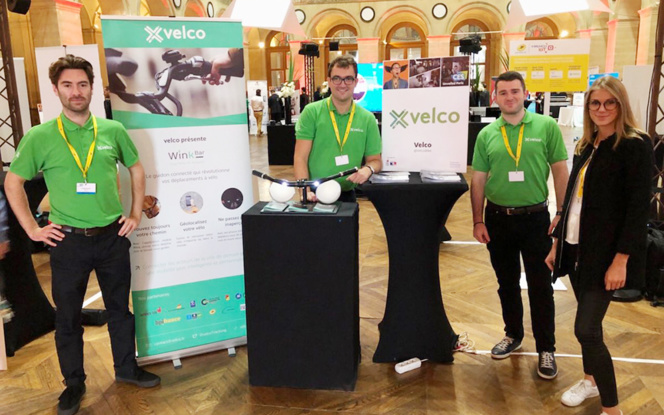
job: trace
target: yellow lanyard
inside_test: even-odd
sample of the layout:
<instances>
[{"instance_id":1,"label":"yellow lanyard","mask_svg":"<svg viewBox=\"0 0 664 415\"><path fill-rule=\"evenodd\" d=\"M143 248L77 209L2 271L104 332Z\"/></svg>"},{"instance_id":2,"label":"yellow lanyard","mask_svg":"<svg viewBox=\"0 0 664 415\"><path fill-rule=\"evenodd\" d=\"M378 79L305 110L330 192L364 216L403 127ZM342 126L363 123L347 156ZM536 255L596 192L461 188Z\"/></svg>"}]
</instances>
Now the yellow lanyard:
<instances>
[{"instance_id":1,"label":"yellow lanyard","mask_svg":"<svg viewBox=\"0 0 664 415\"><path fill-rule=\"evenodd\" d=\"M59 131L69 148L69 149L73 156L77 165L81 171L83 175L84 180L87 184L87 173L91 164L93 158L97 135L98 130L95 116L91 115L92 119L94 136L93 134L93 141L88 151L88 153L85 168L83 167L80 159L76 151L73 147L68 140L64 131L63 124L60 116L57 117L58 127Z\"/></svg>"},{"instance_id":2,"label":"yellow lanyard","mask_svg":"<svg viewBox=\"0 0 664 415\"><path fill-rule=\"evenodd\" d=\"M505 125L501 126L501 130L504 141L504 143L509 154L516 162L516 168L518 169L519 162L521 155L523 140L523 136L524 128L525 124L522 123L519 133L516 157L514 154L509 144L509 140L506 132Z\"/></svg>"},{"instance_id":3,"label":"yellow lanyard","mask_svg":"<svg viewBox=\"0 0 664 415\"><path fill-rule=\"evenodd\" d=\"M330 108L330 99L328 99L327 104L330 116L334 129L335 135L340 147L341 152L343 152L343 148L348 138L351 128L352 122L354 117L355 109L355 103L353 100L351 107L350 117L348 122L343 140L343 142L341 141L337 123L333 112Z\"/></svg>"},{"instance_id":4,"label":"yellow lanyard","mask_svg":"<svg viewBox=\"0 0 664 415\"><path fill-rule=\"evenodd\" d=\"M578 198L582 198L583 194L583 189L585 181L585 177L586 171L591 159L592 159L593 154L591 154L591 155L581 169L579 173L579 179L577 192L577 196ZM594 149L593 152L594 154Z\"/></svg>"}]
</instances>

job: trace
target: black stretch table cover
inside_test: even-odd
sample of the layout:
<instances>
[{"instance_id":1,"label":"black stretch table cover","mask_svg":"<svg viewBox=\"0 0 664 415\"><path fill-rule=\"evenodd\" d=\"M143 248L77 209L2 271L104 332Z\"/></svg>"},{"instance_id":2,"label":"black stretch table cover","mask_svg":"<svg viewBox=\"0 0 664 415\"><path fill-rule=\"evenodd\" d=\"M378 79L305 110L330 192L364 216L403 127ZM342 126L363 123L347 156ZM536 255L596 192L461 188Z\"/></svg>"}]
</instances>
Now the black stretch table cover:
<instances>
[{"instance_id":1,"label":"black stretch table cover","mask_svg":"<svg viewBox=\"0 0 664 415\"><path fill-rule=\"evenodd\" d=\"M32 250L32 242L22 228L8 205L9 213L9 234L11 250L0 263L3 268L5 279L6 296L13 308L14 316L10 322L6 323L4 328L5 332L6 352L8 356L13 356L16 350L33 340L54 329L55 311L41 288L35 272L31 256ZM39 176L30 181L26 181L25 186L31 211L34 213L47 191L43 176ZM4 179L6 172L1 172L0 177L0 185L4 194Z\"/></svg>"},{"instance_id":2,"label":"black stretch table cover","mask_svg":"<svg viewBox=\"0 0 664 415\"><path fill-rule=\"evenodd\" d=\"M274 125L267 125L268 154L268 165L293 165L293 161L295 145L295 124L285 125L278 124Z\"/></svg>"},{"instance_id":3,"label":"black stretch table cover","mask_svg":"<svg viewBox=\"0 0 664 415\"><path fill-rule=\"evenodd\" d=\"M379 326L380 339L372 361L377 363L402 361L415 357L444 363L453 361L453 348L456 344L457 336L450 325L443 306L439 276L439 230L459 197L469 188L462 176L461 182L423 183L418 173L411 173L409 183L365 184L361 187L375 207L383 223L387 237L389 256L389 280L385 314Z\"/></svg>"},{"instance_id":4,"label":"black stretch table cover","mask_svg":"<svg viewBox=\"0 0 664 415\"><path fill-rule=\"evenodd\" d=\"M259 203L242 215L246 303L249 379L250 385L259 386L354 390L360 356L359 327L358 213L357 203L343 203L337 215L319 215L291 213L261 214L260 210L266 203Z\"/></svg>"}]
</instances>

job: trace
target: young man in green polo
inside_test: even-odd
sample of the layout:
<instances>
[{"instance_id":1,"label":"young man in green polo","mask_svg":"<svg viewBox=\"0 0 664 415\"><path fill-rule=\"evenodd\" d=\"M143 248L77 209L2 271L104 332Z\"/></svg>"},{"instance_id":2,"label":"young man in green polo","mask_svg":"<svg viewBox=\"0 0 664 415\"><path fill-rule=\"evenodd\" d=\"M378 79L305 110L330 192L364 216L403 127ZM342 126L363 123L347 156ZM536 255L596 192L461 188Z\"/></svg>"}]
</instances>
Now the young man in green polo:
<instances>
[{"instance_id":1,"label":"young man in green polo","mask_svg":"<svg viewBox=\"0 0 664 415\"><path fill-rule=\"evenodd\" d=\"M11 206L22 227L32 240L43 242L51 247L52 293L56 308L55 338L60 366L66 388L59 398L58 415L70 415L77 412L86 389L83 362L83 329L81 325L81 312L90 272L95 271L109 317L108 324L114 363L116 381L131 383L141 387L153 387L160 383L159 377L138 367L135 356L135 336L134 317L128 307L131 275L129 253L130 243L127 238L139 225L145 189L144 171L135 148L123 126L118 122L97 118L88 111L92 95L93 73L91 64L82 58L68 55L53 63L48 70L50 79L63 107L61 115L29 130L20 143L5 180L6 193ZM23 184L39 172L43 171L50 197L50 224L40 228L30 212ZM117 162L124 164L130 171L132 202L130 216L124 216L119 197L117 182Z\"/></svg>"},{"instance_id":2,"label":"young man in green polo","mask_svg":"<svg viewBox=\"0 0 664 415\"><path fill-rule=\"evenodd\" d=\"M474 237L480 242L486 244L499 285L499 293L506 335L491 351L493 359L503 359L519 348L524 335L522 302L520 284L521 256L524 264L531 312L532 328L539 357L537 374L544 379L554 379L558 373L555 358L555 312L551 274L544 261L551 247L550 233L561 217L557 214L551 223L548 208L548 175L552 171L558 212L562 207L568 178L567 155L561 132L553 118L524 111L525 83L519 72L507 72L500 75L496 81L497 101L502 113L500 118L484 128L478 135L474 151L471 196ZM488 201L484 210L484 198Z\"/></svg>"},{"instance_id":3,"label":"young man in green polo","mask_svg":"<svg viewBox=\"0 0 664 415\"><path fill-rule=\"evenodd\" d=\"M347 177L338 179L342 192L339 200L347 202L355 202L354 188L369 179L372 174L380 171L382 167L380 135L375 118L372 113L354 103L353 92L358 80L357 64L351 55L336 57L329 65L327 81L331 91L331 97L307 105L298 120L296 127L296 143L294 155L294 170L296 179L318 179L359 166L359 171ZM315 193L308 189L307 200L316 201ZM361 164L364 156L365 164Z\"/></svg>"}]
</instances>

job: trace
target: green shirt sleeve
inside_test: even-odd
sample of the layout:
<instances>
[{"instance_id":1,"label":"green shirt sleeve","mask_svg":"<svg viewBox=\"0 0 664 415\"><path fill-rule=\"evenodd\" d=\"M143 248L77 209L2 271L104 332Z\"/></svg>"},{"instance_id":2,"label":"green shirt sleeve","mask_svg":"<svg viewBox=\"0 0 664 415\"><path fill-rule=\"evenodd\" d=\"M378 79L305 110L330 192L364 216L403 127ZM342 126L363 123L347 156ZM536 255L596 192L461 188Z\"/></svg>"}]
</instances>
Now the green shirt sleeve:
<instances>
[{"instance_id":1,"label":"green shirt sleeve","mask_svg":"<svg viewBox=\"0 0 664 415\"><path fill-rule=\"evenodd\" d=\"M315 136L316 130L316 126L317 114L314 108L317 107L314 105L306 105L297 122L295 128L296 139L309 140L313 140Z\"/></svg>"},{"instance_id":2,"label":"green shirt sleeve","mask_svg":"<svg viewBox=\"0 0 664 415\"><path fill-rule=\"evenodd\" d=\"M379 130L374 118L368 120L365 129L367 132L367 139L365 149L365 156L371 156L380 154L382 151L382 142Z\"/></svg>"},{"instance_id":3,"label":"green shirt sleeve","mask_svg":"<svg viewBox=\"0 0 664 415\"><path fill-rule=\"evenodd\" d=\"M24 136L20 142L10 166L10 171L15 174L27 180L31 180L43 167L43 158L39 147L36 142L36 137L30 129Z\"/></svg>"},{"instance_id":4,"label":"green shirt sleeve","mask_svg":"<svg viewBox=\"0 0 664 415\"><path fill-rule=\"evenodd\" d=\"M115 138L117 143L119 155L119 161L127 167L131 167L138 162L139 158L138 151L135 146L124 127L119 123L114 121L114 126Z\"/></svg>"},{"instance_id":5,"label":"green shirt sleeve","mask_svg":"<svg viewBox=\"0 0 664 415\"><path fill-rule=\"evenodd\" d=\"M490 167L488 158L486 150L486 138L487 134L486 130L488 126L481 130L477 137L474 149L472 163L472 167L474 171L489 172Z\"/></svg>"},{"instance_id":6,"label":"green shirt sleeve","mask_svg":"<svg viewBox=\"0 0 664 415\"><path fill-rule=\"evenodd\" d=\"M549 118L547 139L548 163L551 164L568 159L568 155L563 139L561 130L553 118Z\"/></svg>"}]
</instances>

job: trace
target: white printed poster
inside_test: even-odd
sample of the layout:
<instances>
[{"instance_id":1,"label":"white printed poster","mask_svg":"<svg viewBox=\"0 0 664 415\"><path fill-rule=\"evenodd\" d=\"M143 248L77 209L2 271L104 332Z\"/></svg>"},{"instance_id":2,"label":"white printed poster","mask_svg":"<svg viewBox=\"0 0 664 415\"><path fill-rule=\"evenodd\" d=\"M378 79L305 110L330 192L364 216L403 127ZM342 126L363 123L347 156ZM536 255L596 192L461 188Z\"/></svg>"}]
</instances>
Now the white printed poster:
<instances>
[{"instance_id":1,"label":"white printed poster","mask_svg":"<svg viewBox=\"0 0 664 415\"><path fill-rule=\"evenodd\" d=\"M469 102L469 58L465 57L427 58L384 62L385 73L384 78L382 131L383 149L382 156L384 171L411 171L418 172L424 170L466 173Z\"/></svg>"},{"instance_id":2,"label":"white printed poster","mask_svg":"<svg viewBox=\"0 0 664 415\"><path fill-rule=\"evenodd\" d=\"M124 124L137 148L146 174L146 195L141 224L132 236L132 299L136 321L136 335L139 360L153 361L169 359L246 343L246 327L241 224L240 215L251 206L253 200L247 130L246 93L242 47L242 28L239 22L217 19L109 18L102 19L106 58L114 119ZM125 204L129 204L129 195L123 192Z\"/></svg>"}]
</instances>

